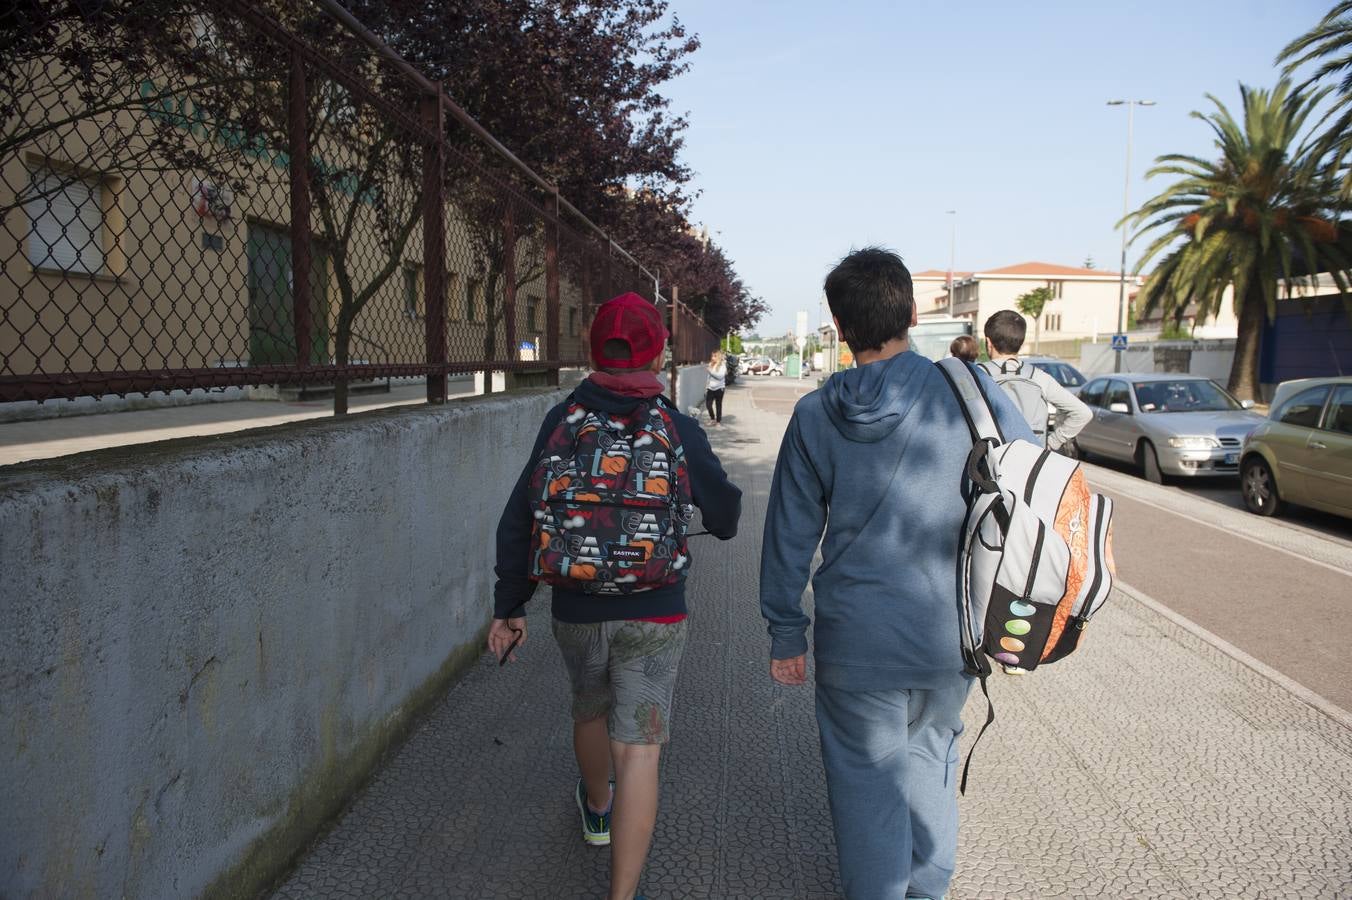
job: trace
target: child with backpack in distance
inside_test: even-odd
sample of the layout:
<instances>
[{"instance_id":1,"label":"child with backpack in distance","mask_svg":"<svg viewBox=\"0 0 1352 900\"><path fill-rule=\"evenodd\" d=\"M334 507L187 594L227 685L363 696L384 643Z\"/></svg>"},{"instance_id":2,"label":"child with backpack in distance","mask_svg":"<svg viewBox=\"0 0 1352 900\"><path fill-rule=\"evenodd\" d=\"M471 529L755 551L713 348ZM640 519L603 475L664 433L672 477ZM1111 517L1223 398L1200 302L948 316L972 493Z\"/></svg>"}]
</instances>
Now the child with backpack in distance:
<instances>
[{"instance_id":1,"label":"child with backpack in distance","mask_svg":"<svg viewBox=\"0 0 1352 900\"><path fill-rule=\"evenodd\" d=\"M1028 422L1041 444L1057 452L1071 441L1093 417L1089 408L1061 385L1048 373L1020 360L1018 356L1025 340L1027 324L1022 314L1012 310L1002 310L989 317L984 326L984 335L990 360L981 364L1010 397ZM1049 418L1053 423L1049 431Z\"/></svg>"},{"instance_id":2,"label":"child with backpack in distance","mask_svg":"<svg viewBox=\"0 0 1352 900\"><path fill-rule=\"evenodd\" d=\"M516 660L515 648L526 643L525 605L541 580L553 585L553 629L571 681L574 749L581 774L573 793L588 846L612 846L610 900L634 899L657 817L659 751L669 736L674 683L687 635L685 581L692 562L685 541L694 506L700 508L706 531L725 541L736 535L742 492L728 480L701 427L666 403L658 377L668 334L657 308L632 292L599 306L589 333L594 372L545 417L529 459L510 496L498 527L494 613L487 644L500 659Z\"/></svg>"},{"instance_id":3,"label":"child with backpack in distance","mask_svg":"<svg viewBox=\"0 0 1352 900\"><path fill-rule=\"evenodd\" d=\"M917 315L911 275L895 252L870 247L847 255L826 278L824 291L839 333L854 353L857 367L837 373L797 403L779 450L766 516L760 582L761 607L770 635L770 675L781 685L805 684L809 619L801 605L810 574L815 600L816 715L843 888L848 900L895 900L942 897L953 874L957 849L958 810L955 780L961 713L973 679L965 672L958 603L958 561L967 505L960 489L974 443L960 403L939 366L909 348L908 332ZM995 417L1009 440L1034 437L1014 406L983 372L970 370L989 395ZM812 574L812 561L819 547L823 564Z\"/></svg>"}]
</instances>

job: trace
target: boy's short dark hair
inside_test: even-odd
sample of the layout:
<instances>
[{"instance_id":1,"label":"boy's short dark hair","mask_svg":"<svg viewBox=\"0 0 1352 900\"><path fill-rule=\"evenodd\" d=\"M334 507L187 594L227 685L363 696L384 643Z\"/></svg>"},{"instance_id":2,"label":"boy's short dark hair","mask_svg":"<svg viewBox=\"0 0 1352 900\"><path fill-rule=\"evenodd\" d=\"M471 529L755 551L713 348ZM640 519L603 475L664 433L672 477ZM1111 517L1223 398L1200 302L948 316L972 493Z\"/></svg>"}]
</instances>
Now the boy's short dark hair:
<instances>
[{"instance_id":1,"label":"boy's short dark hair","mask_svg":"<svg viewBox=\"0 0 1352 900\"><path fill-rule=\"evenodd\" d=\"M1017 354L1025 341L1027 326L1026 319L1019 313L1012 310L1001 310L989 317L984 326L984 336L989 340L996 351L1002 354Z\"/></svg>"},{"instance_id":2,"label":"boy's short dark hair","mask_svg":"<svg viewBox=\"0 0 1352 900\"><path fill-rule=\"evenodd\" d=\"M839 324L842 337L854 353L879 349L889 340L906 337L915 308L912 278L902 260L895 252L879 247L867 247L850 253L841 260L826 278L824 288L829 308Z\"/></svg>"},{"instance_id":3,"label":"boy's short dark hair","mask_svg":"<svg viewBox=\"0 0 1352 900\"><path fill-rule=\"evenodd\" d=\"M950 355L971 363L975 363L979 355L979 350L975 339L969 335L960 335L951 342L950 349Z\"/></svg>"}]
</instances>

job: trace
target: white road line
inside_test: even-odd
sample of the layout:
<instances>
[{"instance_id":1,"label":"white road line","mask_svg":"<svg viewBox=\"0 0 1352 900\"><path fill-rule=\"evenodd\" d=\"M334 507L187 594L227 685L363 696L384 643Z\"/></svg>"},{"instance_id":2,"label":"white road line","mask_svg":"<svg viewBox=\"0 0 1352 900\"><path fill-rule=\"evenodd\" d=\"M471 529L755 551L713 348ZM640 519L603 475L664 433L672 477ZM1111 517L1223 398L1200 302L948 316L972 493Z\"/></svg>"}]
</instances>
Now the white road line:
<instances>
[{"instance_id":1,"label":"white road line","mask_svg":"<svg viewBox=\"0 0 1352 900\"><path fill-rule=\"evenodd\" d=\"M1113 586L1126 596L1172 622L1258 674L1268 679L1300 700L1348 729L1352 729L1352 714L1336 704L1297 682L1146 594L1116 579Z\"/></svg>"},{"instance_id":2,"label":"white road line","mask_svg":"<svg viewBox=\"0 0 1352 900\"><path fill-rule=\"evenodd\" d=\"M1266 549L1286 554L1305 563L1322 567L1341 575L1352 577L1352 572L1336 565L1308 557L1290 549L1266 542L1259 538L1239 532L1229 530L1222 526L1138 497L1123 493L1123 499L1142 504L1216 530L1230 536L1243 539ZM1104 488L1108 490L1114 490L1110 487Z\"/></svg>"},{"instance_id":3,"label":"white road line","mask_svg":"<svg viewBox=\"0 0 1352 900\"><path fill-rule=\"evenodd\" d=\"M1348 549L1352 549L1352 541L1284 517L1280 516L1266 520L1273 525L1290 532L1330 543ZM1191 493L1176 486L1169 489L1171 494L1203 501L1219 510L1220 509L1243 513L1252 516L1240 505L1230 505L1221 500L1203 493Z\"/></svg>"},{"instance_id":4,"label":"white road line","mask_svg":"<svg viewBox=\"0 0 1352 900\"><path fill-rule=\"evenodd\" d=\"M1318 566L1347 577L1352 577L1352 570L1346 567L1316 559L1259 537L1254 536L1237 529L1231 529L1222 524L1206 520L1139 496L1110 483L1111 479L1099 479L1095 472L1088 472L1090 482L1099 489L1119 493L1125 499L1146 505L1161 511L1216 530L1228 535L1248 541L1261 547L1288 555L1302 562ZM1346 552L1347 548L1343 547L1335 542L1329 541L1330 546ZM1219 509L1229 510L1228 507L1218 506Z\"/></svg>"}]
</instances>

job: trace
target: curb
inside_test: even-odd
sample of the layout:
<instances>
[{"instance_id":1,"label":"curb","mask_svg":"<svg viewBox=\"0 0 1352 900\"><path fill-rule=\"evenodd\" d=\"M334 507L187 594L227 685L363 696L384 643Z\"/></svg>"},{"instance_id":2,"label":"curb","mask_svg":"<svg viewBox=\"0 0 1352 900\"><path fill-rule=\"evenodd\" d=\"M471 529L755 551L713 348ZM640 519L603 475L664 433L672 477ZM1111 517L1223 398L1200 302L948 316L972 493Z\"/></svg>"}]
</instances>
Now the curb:
<instances>
[{"instance_id":1,"label":"curb","mask_svg":"<svg viewBox=\"0 0 1352 900\"><path fill-rule=\"evenodd\" d=\"M1269 680L1298 699L1345 728L1352 730L1352 713L1298 683L1225 640L1135 588L1116 579L1114 588L1130 599L1171 622L1257 674Z\"/></svg>"}]
</instances>

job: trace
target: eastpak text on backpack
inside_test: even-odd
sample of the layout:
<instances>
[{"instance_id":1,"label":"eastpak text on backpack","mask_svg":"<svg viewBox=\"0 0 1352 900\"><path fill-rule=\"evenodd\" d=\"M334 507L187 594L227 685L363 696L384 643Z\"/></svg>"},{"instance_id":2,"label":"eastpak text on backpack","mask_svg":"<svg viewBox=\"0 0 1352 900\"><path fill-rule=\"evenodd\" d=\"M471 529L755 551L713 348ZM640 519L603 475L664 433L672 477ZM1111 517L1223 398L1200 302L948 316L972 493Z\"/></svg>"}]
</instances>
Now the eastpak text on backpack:
<instances>
[{"instance_id":1,"label":"eastpak text on backpack","mask_svg":"<svg viewBox=\"0 0 1352 900\"><path fill-rule=\"evenodd\" d=\"M1044 388L1038 382L1036 368L1020 360L1009 359L1000 361L991 360L981 365L1012 400L1040 442L1045 445L1050 411Z\"/></svg>"},{"instance_id":2,"label":"eastpak text on backpack","mask_svg":"<svg viewBox=\"0 0 1352 900\"><path fill-rule=\"evenodd\" d=\"M989 659L1028 670L1062 659L1077 649L1086 626L1108 597L1115 573L1111 545L1112 500L1090 491L1079 462L1024 440L1006 441L973 368L954 357L940 361L940 370L956 394L973 439L961 489L968 508L960 537L958 595L962 653L967 674L980 678L983 692L992 669ZM988 696L988 726L995 717ZM961 784L965 793L966 767Z\"/></svg>"},{"instance_id":3,"label":"eastpak text on backpack","mask_svg":"<svg viewBox=\"0 0 1352 900\"><path fill-rule=\"evenodd\" d=\"M687 533L694 511L682 447L676 425L659 398L638 405L628 416L590 410L573 401L546 443L529 480L529 495L534 508L530 578L585 593L623 595L676 583L688 562Z\"/></svg>"}]
</instances>

